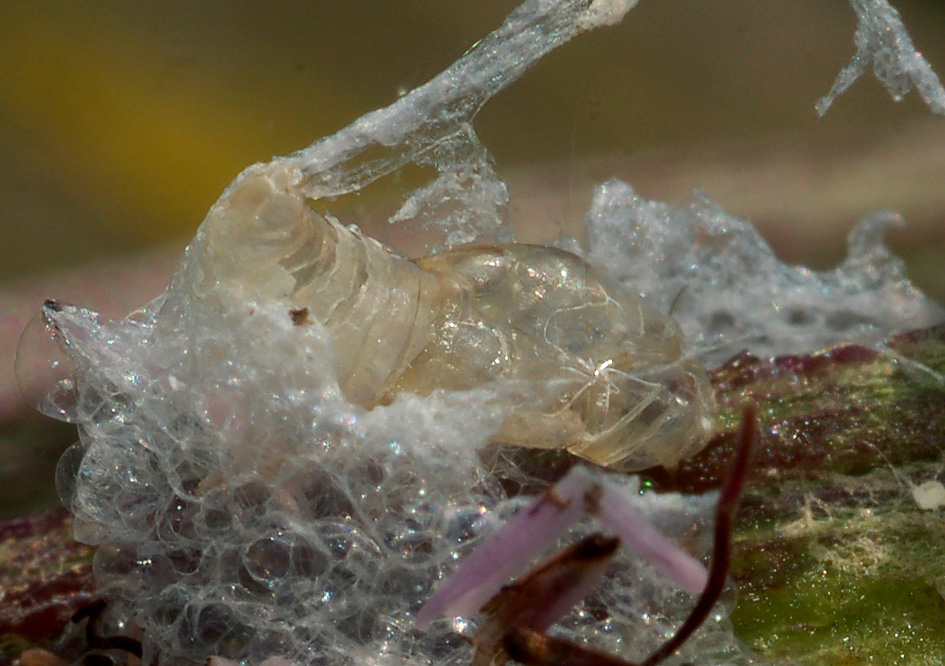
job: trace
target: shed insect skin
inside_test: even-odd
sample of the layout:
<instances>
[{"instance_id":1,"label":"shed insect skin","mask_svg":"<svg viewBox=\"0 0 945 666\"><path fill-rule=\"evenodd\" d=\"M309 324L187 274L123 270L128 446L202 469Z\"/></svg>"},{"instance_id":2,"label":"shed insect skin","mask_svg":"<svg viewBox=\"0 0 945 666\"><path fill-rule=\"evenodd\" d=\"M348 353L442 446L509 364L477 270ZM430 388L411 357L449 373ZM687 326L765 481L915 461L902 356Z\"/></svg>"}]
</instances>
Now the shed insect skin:
<instances>
[{"instance_id":1,"label":"shed insect skin","mask_svg":"<svg viewBox=\"0 0 945 666\"><path fill-rule=\"evenodd\" d=\"M679 326L638 297L608 284L580 257L556 248L522 244L462 247L411 260L357 230L312 210L286 171L272 167L246 173L212 209L182 271L193 271L195 296L208 299L232 289L243 297L285 304L295 324L305 323L304 313L324 326L332 339L340 388L348 399L369 409L392 402L401 391L425 395L437 390L468 390L496 380L521 380L535 387L514 409L495 438L496 443L539 448L564 448L599 465L637 470L658 465L670 467L701 449L710 431L714 402L706 371L697 359L685 355Z\"/></svg>"}]
</instances>

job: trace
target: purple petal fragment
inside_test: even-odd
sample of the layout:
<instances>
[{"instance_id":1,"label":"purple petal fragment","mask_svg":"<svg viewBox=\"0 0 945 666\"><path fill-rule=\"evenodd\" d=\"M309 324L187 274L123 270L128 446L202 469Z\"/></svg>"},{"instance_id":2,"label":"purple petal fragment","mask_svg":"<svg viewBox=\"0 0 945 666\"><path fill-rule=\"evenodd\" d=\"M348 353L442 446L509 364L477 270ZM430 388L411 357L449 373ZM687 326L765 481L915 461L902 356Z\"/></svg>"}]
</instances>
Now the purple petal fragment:
<instances>
[{"instance_id":1,"label":"purple petal fragment","mask_svg":"<svg viewBox=\"0 0 945 666\"><path fill-rule=\"evenodd\" d=\"M709 576L704 565L662 534L634 507L630 503L620 489L601 481L596 481L601 492L597 500L597 516L601 523L618 535L624 545L639 554L649 563L683 589L692 593L702 592Z\"/></svg>"},{"instance_id":2,"label":"purple petal fragment","mask_svg":"<svg viewBox=\"0 0 945 666\"><path fill-rule=\"evenodd\" d=\"M567 529L585 514L585 506L582 496L587 488L586 476L576 474L573 469L556 486L542 494L533 504L521 511L463 561L457 571L443 583L417 614L416 625L423 630L434 619L448 615L470 615L475 613L500 590L504 584L539 552L553 544Z\"/></svg>"}]
</instances>

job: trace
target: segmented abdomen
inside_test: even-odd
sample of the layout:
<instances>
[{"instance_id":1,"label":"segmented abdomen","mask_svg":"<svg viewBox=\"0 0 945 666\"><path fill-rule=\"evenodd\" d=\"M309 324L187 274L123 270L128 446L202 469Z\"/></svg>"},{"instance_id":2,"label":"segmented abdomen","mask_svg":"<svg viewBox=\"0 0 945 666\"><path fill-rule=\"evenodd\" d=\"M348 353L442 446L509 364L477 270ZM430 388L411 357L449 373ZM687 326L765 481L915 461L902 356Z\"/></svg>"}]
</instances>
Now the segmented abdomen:
<instances>
[{"instance_id":1,"label":"segmented abdomen","mask_svg":"<svg viewBox=\"0 0 945 666\"><path fill-rule=\"evenodd\" d=\"M496 439L502 443L567 449L602 465L640 468L658 464L671 465L698 449L706 437L712 400L707 377L699 362L683 355L681 332L673 321L636 296L603 284L590 266L579 257L555 248L527 245L458 248L411 261L369 237L311 210L278 171L245 176L207 217L204 279L234 281L253 298L277 299L296 311L304 309L326 326L334 339L339 383L348 400L370 407L391 401L400 390L425 394L437 389L469 389L493 380L516 379L534 382L533 397L517 406Z\"/></svg>"}]
</instances>

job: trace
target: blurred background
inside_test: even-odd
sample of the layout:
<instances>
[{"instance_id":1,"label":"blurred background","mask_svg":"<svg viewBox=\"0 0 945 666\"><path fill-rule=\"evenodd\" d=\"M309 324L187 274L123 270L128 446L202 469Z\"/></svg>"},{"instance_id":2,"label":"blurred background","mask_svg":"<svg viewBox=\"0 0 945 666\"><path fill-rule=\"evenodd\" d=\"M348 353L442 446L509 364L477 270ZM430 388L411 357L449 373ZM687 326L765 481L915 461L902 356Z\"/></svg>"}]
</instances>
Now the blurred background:
<instances>
[{"instance_id":1,"label":"blurred background","mask_svg":"<svg viewBox=\"0 0 945 666\"><path fill-rule=\"evenodd\" d=\"M32 415L13 378L13 355L20 332L45 298L60 298L118 316L159 294L177 254L226 185L247 165L304 147L436 75L503 20L515 1L365 0L334 2L204 0L198 3L42 0L4 0L0 7L0 323L0 515L14 515L55 504L51 471L62 448L75 438L74 430ZM918 286L941 301L945 295L945 118L931 116L914 92L897 105L871 76L862 79L820 120L813 107L854 53L855 15L844 0L716 0L712 2L646 0L620 26L584 35L549 56L481 111L476 128L513 192L512 216L523 240L550 240L563 231L577 235L595 184L615 175L632 183L643 196L680 203L701 187L727 211L754 221L784 259L825 269L845 254L845 235L858 218L880 209L898 209L910 224L889 238ZM895 2L918 47L941 75L945 73L945 5L938 0ZM402 241L382 224L383 194L350 202L344 222L359 222L384 240ZM30 358L21 365L26 398L33 398L41 372Z\"/></svg>"}]
</instances>

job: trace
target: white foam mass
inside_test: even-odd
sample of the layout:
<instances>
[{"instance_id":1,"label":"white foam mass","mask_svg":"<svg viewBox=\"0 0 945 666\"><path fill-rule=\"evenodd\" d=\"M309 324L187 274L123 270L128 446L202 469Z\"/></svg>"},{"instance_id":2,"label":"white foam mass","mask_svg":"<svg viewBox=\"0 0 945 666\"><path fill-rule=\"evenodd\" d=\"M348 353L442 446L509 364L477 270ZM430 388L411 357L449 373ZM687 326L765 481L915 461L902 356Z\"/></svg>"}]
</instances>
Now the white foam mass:
<instances>
[{"instance_id":1,"label":"white foam mass","mask_svg":"<svg viewBox=\"0 0 945 666\"><path fill-rule=\"evenodd\" d=\"M300 664L399 663L464 664L471 659L471 647L459 638L452 623L440 622L424 633L414 627L414 616L437 582L523 502L510 488L541 488L547 482L525 473L504 453L484 464L479 455L516 399L514 382L467 392L438 392L426 397L403 393L393 404L367 411L345 401L336 384L331 348L320 324L297 326L284 308L249 302L226 311L193 303L180 310L164 302L128 321L100 322L94 314L68 305L48 312L81 369L73 418L80 426L81 440L64 457L58 470L60 492L75 516L77 538L100 546L94 561L96 580L111 602L111 613L129 617L144 630L145 662L201 663L212 654L250 663L280 655ZM561 631L591 645L639 658L647 653L686 612L693 599L631 557L621 553L602 589L562 622ZM638 505L673 536L699 537L712 499L645 495ZM686 648L686 654L738 654L726 620L718 620ZM613 475L630 497L640 497L636 481ZM570 538L588 535L593 525L583 525Z\"/></svg>"},{"instance_id":2,"label":"white foam mass","mask_svg":"<svg viewBox=\"0 0 945 666\"><path fill-rule=\"evenodd\" d=\"M857 50L851 61L838 75L830 91L816 103L818 115L824 115L836 99L852 85L872 63L874 73L895 100L900 101L914 86L930 110L938 114L945 114L945 89L927 61L915 47L898 11L885 0L848 0L857 17L857 26L854 38Z\"/></svg>"},{"instance_id":3,"label":"white foam mass","mask_svg":"<svg viewBox=\"0 0 945 666\"><path fill-rule=\"evenodd\" d=\"M491 381L471 390L400 395L371 409L352 403L338 386L337 345L317 313L294 311L283 301L264 297L271 285L256 271L252 256L286 239L276 225L242 256L218 257L212 272L199 259L208 243L202 226L163 297L123 320L105 321L86 309L49 302L43 314L73 366L73 378L58 391L55 412L78 424L80 440L60 461L56 485L75 518L77 539L100 546L94 561L96 581L110 601L110 611L143 628L144 663L203 664L210 654L251 664L275 657L301 664L468 664L473 650L458 634L474 625L472 617L434 624L428 632L417 631L413 618L436 584L497 525L549 482L536 462L525 472L520 452L490 448L489 441L530 386L514 381ZM864 330L876 335L941 317L941 311L905 283L900 268L877 240L886 217L864 222L852 239L850 260L838 271L821 275L779 264L751 226L729 217L701 196L679 209L639 199L626 184L604 184L588 216L588 258L593 267L675 313L700 346L752 343L760 353L810 349ZM262 173L278 174L280 186L313 199L343 196L411 162L437 169L433 182L409 194L394 221L413 217L441 232L440 246L449 247L481 236L503 243L513 238L505 216L507 193L470 124L482 104L544 54L583 30L617 21L633 4L619 1L528 1L508 21L432 82L292 156L246 170L210 213L230 208L248 180ZM602 586L554 629L565 638L639 660L664 640L688 611L693 599L621 552ZM713 498L641 495L635 481L611 474L652 520L669 533L703 549ZM755 663L733 637L725 606L682 650L678 660L718 664ZM258 203L276 219L288 197ZM287 275L313 263L285 264Z\"/></svg>"},{"instance_id":4,"label":"white foam mass","mask_svg":"<svg viewBox=\"0 0 945 666\"><path fill-rule=\"evenodd\" d=\"M883 245L884 230L905 224L899 215L883 211L865 218L849 233L847 258L836 269L821 272L781 262L751 223L730 216L701 192L679 207L639 197L628 184L613 179L598 188L587 216L587 257L591 263L677 319L694 349L708 364L715 364L745 349L761 357L808 352L843 343L879 344L889 333L931 326L945 320L945 310L914 287L906 277L903 263Z\"/></svg>"}]
</instances>

